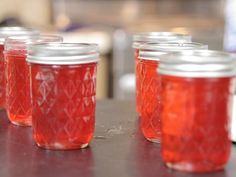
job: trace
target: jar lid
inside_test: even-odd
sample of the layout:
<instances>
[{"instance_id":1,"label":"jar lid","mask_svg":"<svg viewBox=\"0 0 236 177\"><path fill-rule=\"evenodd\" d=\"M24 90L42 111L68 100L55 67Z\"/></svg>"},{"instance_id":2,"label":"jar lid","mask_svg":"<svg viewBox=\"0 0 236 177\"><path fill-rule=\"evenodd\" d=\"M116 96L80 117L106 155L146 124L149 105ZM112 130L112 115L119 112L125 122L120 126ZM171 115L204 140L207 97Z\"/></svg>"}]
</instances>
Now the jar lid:
<instances>
[{"instance_id":1,"label":"jar lid","mask_svg":"<svg viewBox=\"0 0 236 177\"><path fill-rule=\"evenodd\" d=\"M1 27L0 30L0 44L4 44L6 38L10 36L18 36L25 35L32 36L36 36L40 34L39 31L35 30L31 28L21 27Z\"/></svg>"},{"instance_id":2,"label":"jar lid","mask_svg":"<svg viewBox=\"0 0 236 177\"><path fill-rule=\"evenodd\" d=\"M219 77L234 76L236 73L236 55L231 54L223 52L211 50L184 50L186 51L167 53L169 54L162 55L160 59L160 64L158 68L158 73L160 74L177 76L192 77L200 78L203 77Z\"/></svg>"},{"instance_id":3,"label":"jar lid","mask_svg":"<svg viewBox=\"0 0 236 177\"><path fill-rule=\"evenodd\" d=\"M77 43L47 43L43 44L34 44L29 46L28 49L28 53L27 62L31 63L44 64L56 64L60 65L79 64L83 64L97 62L99 61L99 53L98 46L97 44Z\"/></svg>"},{"instance_id":4,"label":"jar lid","mask_svg":"<svg viewBox=\"0 0 236 177\"><path fill-rule=\"evenodd\" d=\"M208 49L208 46L204 44L191 42L187 43L175 43L170 42L172 43L147 43L143 44L140 46L139 57L140 59L149 60L159 61L160 60L160 56L166 54L170 52L175 52L185 50L193 50Z\"/></svg>"},{"instance_id":5,"label":"jar lid","mask_svg":"<svg viewBox=\"0 0 236 177\"><path fill-rule=\"evenodd\" d=\"M29 36L24 35L22 36L13 36L7 37L5 41L4 48L6 51L11 49L20 50L26 49L28 45L34 44L45 43L49 43L62 42L63 40L64 39L60 36L54 35L47 35Z\"/></svg>"},{"instance_id":6,"label":"jar lid","mask_svg":"<svg viewBox=\"0 0 236 177\"><path fill-rule=\"evenodd\" d=\"M174 33L172 32L145 32L143 33L139 33L134 35L133 38L133 48L135 48L139 49L140 44L142 44L148 42L154 43L173 42L191 42L191 37L190 35Z\"/></svg>"}]
</instances>

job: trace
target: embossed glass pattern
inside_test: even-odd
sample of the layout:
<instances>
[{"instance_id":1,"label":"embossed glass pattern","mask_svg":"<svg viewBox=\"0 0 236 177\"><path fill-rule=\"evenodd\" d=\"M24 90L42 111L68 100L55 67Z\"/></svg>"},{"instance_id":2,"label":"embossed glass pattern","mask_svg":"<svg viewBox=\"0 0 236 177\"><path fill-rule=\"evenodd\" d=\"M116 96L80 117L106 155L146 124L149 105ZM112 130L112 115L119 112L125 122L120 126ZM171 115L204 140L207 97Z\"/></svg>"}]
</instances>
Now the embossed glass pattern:
<instances>
[{"instance_id":1,"label":"embossed glass pattern","mask_svg":"<svg viewBox=\"0 0 236 177\"><path fill-rule=\"evenodd\" d=\"M138 57L140 48L143 44L148 43L157 43L176 42L182 43L187 42L191 42L191 36L187 35L170 32L142 32L144 33L139 33L134 35L133 38L134 57L135 59L135 66L136 86L136 110L140 117L141 113L141 105L143 104L141 100L141 91L140 93L141 87L140 89L141 86L139 78L142 68L139 64Z\"/></svg>"},{"instance_id":2,"label":"embossed glass pattern","mask_svg":"<svg viewBox=\"0 0 236 177\"><path fill-rule=\"evenodd\" d=\"M5 103L5 71L4 56L3 52L4 50L4 45L2 44L0 44L0 108L3 108Z\"/></svg>"},{"instance_id":3,"label":"embossed glass pattern","mask_svg":"<svg viewBox=\"0 0 236 177\"><path fill-rule=\"evenodd\" d=\"M165 54L175 51L179 51L202 48L207 50L207 46L197 43L146 43L141 46L139 52L139 57L137 61L137 83L138 103L140 111L141 121L140 120L141 126L140 124L144 137L150 141L159 143L161 140L161 127L160 110L161 112L160 103L160 84L159 75L157 71L159 64L160 57Z\"/></svg>"},{"instance_id":4,"label":"embossed glass pattern","mask_svg":"<svg viewBox=\"0 0 236 177\"><path fill-rule=\"evenodd\" d=\"M38 36L39 34L39 32L35 30L30 28L20 27L14 26L16 27L0 27L0 108L5 108L5 101L6 97L5 84L6 86L5 69L4 51L4 43L7 37L12 36L20 36L24 35L33 36Z\"/></svg>"},{"instance_id":5,"label":"embossed glass pattern","mask_svg":"<svg viewBox=\"0 0 236 177\"><path fill-rule=\"evenodd\" d=\"M95 123L96 93L96 77L97 63L99 60L98 46L96 44L74 43L59 43L57 44L37 44L30 46L27 61L30 65L31 76L31 86L33 107L32 118L33 122L32 126L34 139L38 146L48 149L53 149L64 150L84 148L88 146L93 136Z\"/></svg>"},{"instance_id":6,"label":"embossed glass pattern","mask_svg":"<svg viewBox=\"0 0 236 177\"><path fill-rule=\"evenodd\" d=\"M9 120L16 125L27 126L31 126L32 122L32 108L30 94L30 79L29 66L26 61L27 51L27 46L34 43L51 42L58 42L62 41L62 38L58 36L43 35L41 36L14 36L7 38L4 46L5 48L6 72L6 108Z\"/></svg>"},{"instance_id":7,"label":"embossed glass pattern","mask_svg":"<svg viewBox=\"0 0 236 177\"><path fill-rule=\"evenodd\" d=\"M159 142L160 140L161 134L160 125L161 127L160 120L160 86L159 77L156 72L159 64L159 61L142 60L139 60L140 70L139 76L138 76L140 83L140 92L141 120L141 128L144 135L147 139L153 142Z\"/></svg>"},{"instance_id":8,"label":"embossed glass pattern","mask_svg":"<svg viewBox=\"0 0 236 177\"><path fill-rule=\"evenodd\" d=\"M232 104L233 94L235 90L236 56L223 52L208 50L185 50L185 51L169 53L160 57L160 63L158 67L158 72L161 85L160 99L161 97L161 112L160 110L162 137L162 158L167 166L174 169L191 172L209 172L223 169L229 159L231 144L229 134L229 123L232 112Z\"/></svg>"},{"instance_id":9,"label":"embossed glass pattern","mask_svg":"<svg viewBox=\"0 0 236 177\"><path fill-rule=\"evenodd\" d=\"M5 56L6 62L6 78L7 82L6 83L6 106L9 120L14 124L19 125L24 125L28 126L31 125L31 103L30 99L29 80L30 76L29 75L29 67L25 61L26 57L26 51L22 50L21 51L17 51L11 50L13 51L8 51Z\"/></svg>"},{"instance_id":10,"label":"embossed glass pattern","mask_svg":"<svg viewBox=\"0 0 236 177\"><path fill-rule=\"evenodd\" d=\"M50 149L73 149L86 147L91 140L94 132L96 98L95 99L96 87L96 63L89 63L91 64L71 65L49 65L31 64L32 86L32 90L33 110L32 114L33 118L33 132L34 138L38 146Z\"/></svg>"},{"instance_id":11,"label":"embossed glass pattern","mask_svg":"<svg viewBox=\"0 0 236 177\"><path fill-rule=\"evenodd\" d=\"M162 128L162 154L164 162L166 162L168 166L179 170L201 172L212 171L222 169L228 160L229 158L231 144L229 138L228 122L231 114L230 111L232 95L232 78L191 78L177 77L165 75L161 75L162 90L161 95L161 100L162 110L161 114Z\"/></svg>"}]
</instances>

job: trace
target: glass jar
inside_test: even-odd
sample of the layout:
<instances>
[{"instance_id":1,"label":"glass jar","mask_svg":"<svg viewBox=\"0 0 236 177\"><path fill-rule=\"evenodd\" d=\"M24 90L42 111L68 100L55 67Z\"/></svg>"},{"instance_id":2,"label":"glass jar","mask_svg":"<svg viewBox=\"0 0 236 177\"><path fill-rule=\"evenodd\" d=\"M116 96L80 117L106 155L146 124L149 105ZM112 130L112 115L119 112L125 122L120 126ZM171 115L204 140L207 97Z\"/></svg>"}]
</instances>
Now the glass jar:
<instances>
[{"instance_id":1,"label":"glass jar","mask_svg":"<svg viewBox=\"0 0 236 177\"><path fill-rule=\"evenodd\" d=\"M141 45L145 43L159 43L176 42L180 43L187 42L191 42L191 36L187 35L170 32L146 32L142 33L139 33L134 35L133 38L133 44L135 60L135 66L136 84L136 110L139 115L140 115L140 109L141 111L140 102L140 98L139 91L141 86L140 85L139 80L141 80L137 78L141 73L141 69L138 61L138 57L140 48Z\"/></svg>"},{"instance_id":2,"label":"glass jar","mask_svg":"<svg viewBox=\"0 0 236 177\"><path fill-rule=\"evenodd\" d=\"M30 52L27 60L30 64L31 80L31 85L33 108L32 116L33 122L33 137L38 146L48 149L59 149L63 150L68 149L74 149L83 148L87 146L93 137L95 120L96 92L96 74L98 58L98 46L94 44L72 44L63 43L59 44L32 45L29 50Z\"/></svg>"},{"instance_id":3,"label":"glass jar","mask_svg":"<svg viewBox=\"0 0 236 177\"><path fill-rule=\"evenodd\" d=\"M6 108L8 116L10 122L16 125L26 126L30 126L32 124L31 115L31 111L30 86L29 81L30 83L30 78L29 67L26 61L27 50L27 46L31 45L35 43L40 43L49 42L47 43L56 42L62 42L62 37L58 36L50 35L43 35L41 36L16 36L8 37L5 42L4 50L6 67Z\"/></svg>"},{"instance_id":4,"label":"glass jar","mask_svg":"<svg viewBox=\"0 0 236 177\"><path fill-rule=\"evenodd\" d=\"M141 86L136 88L139 95L140 119L141 119L140 124L141 129L143 134L146 139L152 142L160 142L161 136L161 132L160 109L160 84L159 77L156 72L159 65L159 62L161 55L171 52L176 51L188 50L201 49L207 49L207 46L199 43L147 43L140 46L139 57L137 63L140 69L137 73L137 81Z\"/></svg>"},{"instance_id":5,"label":"glass jar","mask_svg":"<svg viewBox=\"0 0 236 177\"><path fill-rule=\"evenodd\" d=\"M234 93L233 104L233 110L232 108L233 112L232 114L231 129L231 139L235 144L236 142L236 93Z\"/></svg>"},{"instance_id":6,"label":"glass jar","mask_svg":"<svg viewBox=\"0 0 236 177\"><path fill-rule=\"evenodd\" d=\"M209 172L223 169L229 158L231 146L229 135L229 120L231 116L232 102L234 87L234 80L236 64L236 57L226 53L216 51L201 50L197 51L184 51L177 53L172 53L161 56L158 71L161 82L161 103L162 157L167 166L174 169L190 172Z\"/></svg>"},{"instance_id":7,"label":"glass jar","mask_svg":"<svg viewBox=\"0 0 236 177\"><path fill-rule=\"evenodd\" d=\"M35 30L30 28L20 27L1 27L0 30L0 108L4 108L5 106L5 81L6 83L5 76L5 72L4 55L3 53L4 49L4 43L6 38L10 36L18 36L25 35L34 36L38 36L39 34L39 32Z\"/></svg>"}]
</instances>

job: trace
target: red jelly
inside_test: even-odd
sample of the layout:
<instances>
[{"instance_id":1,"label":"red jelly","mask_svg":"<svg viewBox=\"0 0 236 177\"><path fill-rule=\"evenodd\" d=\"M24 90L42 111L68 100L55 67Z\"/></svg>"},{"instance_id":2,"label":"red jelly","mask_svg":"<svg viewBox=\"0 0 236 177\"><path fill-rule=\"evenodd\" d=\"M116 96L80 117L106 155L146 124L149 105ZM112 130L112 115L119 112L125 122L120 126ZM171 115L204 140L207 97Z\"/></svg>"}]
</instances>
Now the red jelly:
<instances>
[{"instance_id":1,"label":"red jelly","mask_svg":"<svg viewBox=\"0 0 236 177\"><path fill-rule=\"evenodd\" d=\"M143 33L135 34L133 38L133 44L135 60L135 66L136 84L136 110L140 115L142 102L141 100L140 89L141 85L140 84L140 79L137 77L142 73L141 69L142 67L143 66L139 65L138 58L139 50L141 46L145 43L157 43L176 42L191 42L191 36L187 35L180 34L169 32L146 32L148 33Z\"/></svg>"},{"instance_id":2,"label":"red jelly","mask_svg":"<svg viewBox=\"0 0 236 177\"><path fill-rule=\"evenodd\" d=\"M191 172L208 172L222 169L229 159L231 144L229 138L229 120L231 113L233 90L233 75L235 75L235 60L228 55L220 52L210 51L194 51L187 53L183 53L167 55L161 58L159 69L161 84L161 96L162 146L162 157L167 166L174 169Z\"/></svg>"},{"instance_id":3,"label":"red jelly","mask_svg":"<svg viewBox=\"0 0 236 177\"><path fill-rule=\"evenodd\" d=\"M140 60L141 72L138 78L139 78L141 84L140 87L140 91L141 109L140 111L141 117L140 125L145 138L153 142L160 142L161 132L160 127L160 125L161 127L159 114L160 110L160 91L159 78L157 75L157 68L159 64L159 62L158 61L144 60Z\"/></svg>"},{"instance_id":4,"label":"red jelly","mask_svg":"<svg viewBox=\"0 0 236 177\"><path fill-rule=\"evenodd\" d=\"M160 56L166 53L176 51L187 50L192 49L207 48L207 46L197 43L158 43L160 44L154 43L149 43L140 47L139 59L138 60L138 65L140 69L137 73L138 82L140 85L139 90L138 90L141 108L140 112L141 116L141 122L140 120L141 125L140 125L145 138L153 142L160 142L161 136L161 131L160 108L160 83L158 74L156 73L159 63Z\"/></svg>"},{"instance_id":5,"label":"red jelly","mask_svg":"<svg viewBox=\"0 0 236 177\"><path fill-rule=\"evenodd\" d=\"M0 30L0 108L4 108L5 106L5 84L6 80L5 78L5 74L4 53L3 55L4 47L4 43L6 38L10 36L19 36L24 35L35 36L39 35L39 32L34 30L30 28L18 27L1 27Z\"/></svg>"},{"instance_id":6,"label":"red jelly","mask_svg":"<svg viewBox=\"0 0 236 177\"><path fill-rule=\"evenodd\" d=\"M11 122L16 125L29 126L32 124L31 115L31 109L30 84L30 78L29 67L26 61L26 56L27 52L26 50L26 46L32 43L43 42L50 42L57 41L61 41L61 37L55 36L19 36L15 37L10 37L6 39L5 45L5 49L6 71L6 82L7 80L6 89L6 106L8 117Z\"/></svg>"},{"instance_id":7,"label":"red jelly","mask_svg":"<svg viewBox=\"0 0 236 177\"><path fill-rule=\"evenodd\" d=\"M31 104L29 86L29 68L26 62L26 51L22 50L20 51L10 50L5 53L6 63L6 70L7 82L6 86L7 94L7 111L9 120L14 124L19 125L31 125Z\"/></svg>"},{"instance_id":8,"label":"red jelly","mask_svg":"<svg viewBox=\"0 0 236 177\"><path fill-rule=\"evenodd\" d=\"M4 78L5 74L5 72L4 74L5 70L4 57L3 53L4 47L4 45L2 44L0 44L0 108L3 108L5 103L5 76Z\"/></svg>"},{"instance_id":9,"label":"red jelly","mask_svg":"<svg viewBox=\"0 0 236 177\"><path fill-rule=\"evenodd\" d=\"M35 45L31 46L30 51L32 51L28 58L28 62L30 63L31 75L31 83L33 107L32 117L33 123L33 136L38 146L48 149L58 149L62 150L83 148L87 146L93 137L95 122L96 92L96 72L98 57L97 45L91 44L69 44L63 43L59 45Z\"/></svg>"}]
</instances>

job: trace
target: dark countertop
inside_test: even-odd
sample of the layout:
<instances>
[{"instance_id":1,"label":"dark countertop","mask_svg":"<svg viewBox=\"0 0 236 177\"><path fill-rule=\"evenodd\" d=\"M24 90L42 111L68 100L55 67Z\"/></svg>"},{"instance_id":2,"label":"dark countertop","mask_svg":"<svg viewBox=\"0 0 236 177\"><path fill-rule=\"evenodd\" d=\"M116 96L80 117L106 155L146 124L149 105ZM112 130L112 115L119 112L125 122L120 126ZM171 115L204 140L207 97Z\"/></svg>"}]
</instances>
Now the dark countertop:
<instances>
[{"instance_id":1,"label":"dark countertop","mask_svg":"<svg viewBox=\"0 0 236 177\"><path fill-rule=\"evenodd\" d=\"M134 103L121 101L108 100L98 102L97 106L96 127L95 136L89 148L81 150L67 151L51 151L38 148L34 143L31 136L31 128L19 127L9 124L4 111L0 112L0 177L34 177L38 176L43 177L77 177L81 176L86 177L193 177L197 176L208 177L236 177L236 146L232 144L232 152L230 160L224 171L220 171L215 173L210 173L201 175L177 172L167 168L163 164L161 158L159 145L151 143L145 140L138 128L138 119L134 109Z\"/></svg>"}]
</instances>

